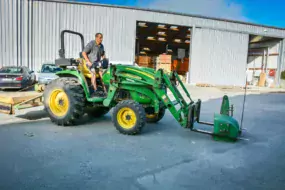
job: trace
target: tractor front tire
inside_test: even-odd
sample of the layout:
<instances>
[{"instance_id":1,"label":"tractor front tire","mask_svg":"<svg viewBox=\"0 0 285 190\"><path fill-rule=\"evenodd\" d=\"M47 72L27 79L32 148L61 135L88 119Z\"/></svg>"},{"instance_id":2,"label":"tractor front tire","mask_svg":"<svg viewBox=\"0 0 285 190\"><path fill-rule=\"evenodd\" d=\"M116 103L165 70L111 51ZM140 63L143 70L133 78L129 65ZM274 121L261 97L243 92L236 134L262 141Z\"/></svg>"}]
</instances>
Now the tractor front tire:
<instances>
[{"instance_id":1,"label":"tractor front tire","mask_svg":"<svg viewBox=\"0 0 285 190\"><path fill-rule=\"evenodd\" d=\"M114 125L119 132L123 134L130 135L135 135L140 133L146 122L145 111L142 105L132 100L124 100L120 102L114 107L112 118Z\"/></svg>"},{"instance_id":2,"label":"tractor front tire","mask_svg":"<svg viewBox=\"0 0 285 190\"><path fill-rule=\"evenodd\" d=\"M110 109L111 108L105 107L95 107L91 108L88 108L86 112L89 117L99 118L100 117L108 113Z\"/></svg>"},{"instance_id":3,"label":"tractor front tire","mask_svg":"<svg viewBox=\"0 0 285 190\"><path fill-rule=\"evenodd\" d=\"M74 125L84 114L84 110L86 99L82 87L78 81L75 78L63 77L55 80L46 86L44 93L44 105L47 112L52 122L62 126L67 126Z\"/></svg>"}]
</instances>

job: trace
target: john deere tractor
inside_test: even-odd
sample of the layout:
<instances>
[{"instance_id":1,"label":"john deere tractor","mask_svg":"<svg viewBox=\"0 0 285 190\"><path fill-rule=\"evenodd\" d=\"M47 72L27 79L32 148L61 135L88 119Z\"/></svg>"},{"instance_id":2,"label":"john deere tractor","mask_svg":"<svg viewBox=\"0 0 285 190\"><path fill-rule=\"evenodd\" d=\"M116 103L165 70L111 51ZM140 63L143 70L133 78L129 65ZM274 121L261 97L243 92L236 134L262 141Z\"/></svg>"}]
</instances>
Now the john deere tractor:
<instances>
[{"instance_id":1,"label":"john deere tractor","mask_svg":"<svg viewBox=\"0 0 285 190\"><path fill-rule=\"evenodd\" d=\"M114 65L110 64L109 68L103 73L103 81L108 91L107 97L90 97L92 87L90 80L91 74L87 68L85 61L79 52L79 59L65 58L64 35L67 33L78 35L81 39L81 46L83 51L84 45L84 39L82 34L68 30L61 31L61 48L59 52L60 59L55 60L55 64L64 69L56 73L58 78L47 85L44 95L44 104L49 116L54 123L64 126L69 125L76 125L78 120L86 113L93 117L100 117L107 113L113 107L112 118L113 124L118 131L124 134L131 135L139 134L142 130L146 122L157 122L162 119L167 108L173 116L182 127L188 128L193 131L211 134L217 139L221 139L236 140L241 132L238 122L232 116L232 107L230 107L228 97L224 96L220 112L214 116L214 123L201 122L200 118L201 100L194 102L179 77L175 71L169 74L165 73L162 69L155 71L154 69L123 65L118 64ZM214 126L214 130L210 132L200 130L194 127L195 122L201 123ZM188 100L184 99L181 92L177 89L177 83L181 86ZM170 100L170 94L174 96L174 100ZM100 87L100 79L97 82Z\"/></svg>"}]
</instances>

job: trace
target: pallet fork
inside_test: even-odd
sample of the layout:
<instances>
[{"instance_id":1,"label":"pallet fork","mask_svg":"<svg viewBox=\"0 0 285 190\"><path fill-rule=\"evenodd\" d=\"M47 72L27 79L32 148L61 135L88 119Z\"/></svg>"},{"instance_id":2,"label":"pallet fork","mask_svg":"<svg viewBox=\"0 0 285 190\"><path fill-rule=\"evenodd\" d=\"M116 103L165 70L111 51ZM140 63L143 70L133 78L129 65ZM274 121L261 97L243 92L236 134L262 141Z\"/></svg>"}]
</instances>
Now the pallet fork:
<instances>
[{"instance_id":1,"label":"pallet fork","mask_svg":"<svg viewBox=\"0 0 285 190\"><path fill-rule=\"evenodd\" d=\"M233 117L233 106L230 106L229 100L228 96L225 95L222 102L221 109L219 114L214 114L214 123L205 122L200 120L201 100L199 99L196 103L192 100L190 95L183 83L175 71L171 72L169 76L161 70L158 70L156 74L156 79L157 85L154 84L154 90L158 96L163 102L165 106L171 113L174 117L183 127L188 128L193 131L208 134L213 135L215 140L220 140L233 141L237 140L239 135L241 134L241 130L237 121ZM212 132L199 129L194 127L195 122L206 125L213 126L213 130ZM159 87L164 84L170 90L175 100L173 101L170 100L169 95ZM190 101L190 103L187 103L182 94L177 87L178 83ZM180 107L179 109L175 109L178 104ZM156 86L159 88L155 88Z\"/></svg>"},{"instance_id":2,"label":"pallet fork","mask_svg":"<svg viewBox=\"0 0 285 190\"><path fill-rule=\"evenodd\" d=\"M169 88L174 96L176 103L180 104L181 109L172 112L184 113L184 117L187 113L187 119L178 118L178 120L185 128L189 128L193 131L211 135L213 136L215 140L220 140L233 141L237 140L239 135L241 134L241 130L237 121L233 117L233 105L230 106L228 95L224 95L223 98L221 108L219 114L214 114L214 123L205 122L200 120L201 102L200 98L196 103L192 100L190 95L183 83L175 71L170 74L170 81L168 77L164 77L165 83L171 88ZM213 130L212 132L195 128L194 125L195 122L209 126L213 126ZM182 88L184 92L190 100L190 104L187 104L180 92L175 85L177 82ZM166 104L170 111L175 109L175 104L172 102Z\"/></svg>"}]
</instances>

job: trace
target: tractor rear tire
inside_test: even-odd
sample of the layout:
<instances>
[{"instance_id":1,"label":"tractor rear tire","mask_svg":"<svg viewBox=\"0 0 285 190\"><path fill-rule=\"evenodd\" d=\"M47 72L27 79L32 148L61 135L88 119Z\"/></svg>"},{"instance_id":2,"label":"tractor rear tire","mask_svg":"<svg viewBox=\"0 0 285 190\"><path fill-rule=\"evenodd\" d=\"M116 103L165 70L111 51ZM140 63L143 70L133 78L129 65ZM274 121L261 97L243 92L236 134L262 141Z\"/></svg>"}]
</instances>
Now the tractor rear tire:
<instances>
[{"instance_id":1,"label":"tractor rear tire","mask_svg":"<svg viewBox=\"0 0 285 190\"><path fill-rule=\"evenodd\" d=\"M48 113L49 116L52 122L62 126L67 126L74 125L84 114L84 109L86 102L84 92L80 83L75 78L67 77L63 77L55 80L46 86L44 93L44 103L45 109Z\"/></svg>"},{"instance_id":2,"label":"tractor rear tire","mask_svg":"<svg viewBox=\"0 0 285 190\"><path fill-rule=\"evenodd\" d=\"M158 114L146 114L146 121L149 123L155 123L159 121L164 117L165 113L165 108L163 107L161 107Z\"/></svg>"},{"instance_id":3,"label":"tractor rear tire","mask_svg":"<svg viewBox=\"0 0 285 190\"><path fill-rule=\"evenodd\" d=\"M96 107L92 108L88 108L86 112L89 117L99 118L100 117L106 114L110 111L110 108L106 107Z\"/></svg>"},{"instance_id":4,"label":"tractor rear tire","mask_svg":"<svg viewBox=\"0 0 285 190\"><path fill-rule=\"evenodd\" d=\"M120 102L114 107L113 115L112 116L112 120L116 128L120 133L128 135L135 135L140 133L146 122L145 111L142 105L132 100L124 100Z\"/></svg>"}]
</instances>

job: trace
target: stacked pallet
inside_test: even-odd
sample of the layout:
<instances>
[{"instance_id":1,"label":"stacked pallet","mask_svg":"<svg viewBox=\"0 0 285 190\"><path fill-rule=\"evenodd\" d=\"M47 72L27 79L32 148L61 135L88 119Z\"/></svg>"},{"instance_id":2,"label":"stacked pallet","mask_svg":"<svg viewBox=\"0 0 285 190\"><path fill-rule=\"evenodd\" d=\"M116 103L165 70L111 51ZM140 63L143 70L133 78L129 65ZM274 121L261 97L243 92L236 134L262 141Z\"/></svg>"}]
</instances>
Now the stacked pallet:
<instances>
[{"instance_id":1,"label":"stacked pallet","mask_svg":"<svg viewBox=\"0 0 285 190\"><path fill-rule=\"evenodd\" d=\"M146 67L153 68L153 62L150 56L138 56L137 61L138 65L142 67Z\"/></svg>"},{"instance_id":2,"label":"stacked pallet","mask_svg":"<svg viewBox=\"0 0 285 190\"><path fill-rule=\"evenodd\" d=\"M174 60L172 64L173 65L173 69L177 71L177 73L181 75L185 75L189 70L189 58L184 58L183 62L182 62L179 60Z\"/></svg>"},{"instance_id":3,"label":"stacked pallet","mask_svg":"<svg viewBox=\"0 0 285 190\"><path fill-rule=\"evenodd\" d=\"M161 56L160 54L157 58L156 63L156 70L161 69L162 69L166 72L168 73L172 71L172 60L171 55L167 55L163 54Z\"/></svg>"}]
</instances>

